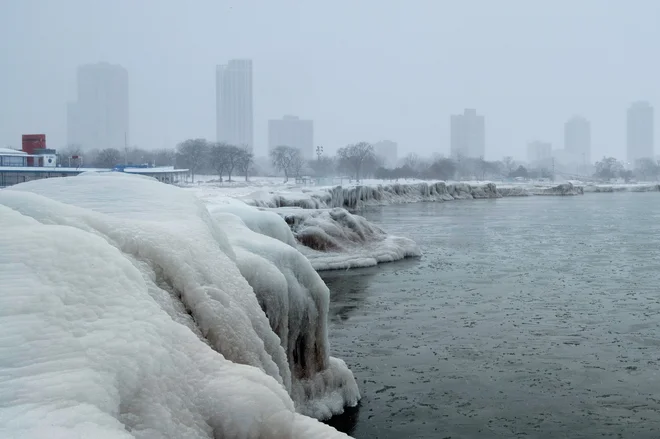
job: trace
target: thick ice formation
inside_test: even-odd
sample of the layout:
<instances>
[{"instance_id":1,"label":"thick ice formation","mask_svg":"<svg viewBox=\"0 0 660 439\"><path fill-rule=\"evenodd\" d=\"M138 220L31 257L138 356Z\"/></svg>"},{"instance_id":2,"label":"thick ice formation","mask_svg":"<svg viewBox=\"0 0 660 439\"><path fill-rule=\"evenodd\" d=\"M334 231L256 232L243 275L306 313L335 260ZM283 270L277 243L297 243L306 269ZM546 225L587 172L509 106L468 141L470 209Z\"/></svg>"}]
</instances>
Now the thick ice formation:
<instances>
[{"instance_id":1,"label":"thick ice formation","mask_svg":"<svg viewBox=\"0 0 660 439\"><path fill-rule=\"evenodd\" d=\"M18 185L0 192L0 286L0 384L0 429L18 437L47 437L167 438L346 437L318 422L294 412L294 407L323 418L358 400L354 378L342 362L328 357L326 327L314 326L314 318L323 314L328 292L311 277L313 270L297 267L295 257L289 254L285 273L274 265L267 274L280 277L277 291L271 292L267 319L259 304L269 291L261 289L259 300L235 263L250 257L249 243L233 250L223 228L191 194L173 187L132 176L87 176L44 180ZM288 324L288 337L281 338L272 330L269 320ZM263 246L259 268L278 257ZM302 363L288 363L293 354L316 374L299 372ZM260 272L255 262L252 282L258 284ZM291 333L299 334L290 353ZM230 230L239 230L235 220Z\"/></svg>"},{"instance_id":2,"label":"thick ice formation","mask_svg":"<svg viewBox=\"0 0 660 439\"><path fill-rule=\"evenodd\" d=\"M274 208L283 207L299 207L307 209L319 209L339 207L350 209L356 209L369 205L380 205L426 201L447 201L457 199L492 198L501 197L494 183L486 183L479 185L472 185L465 183L455 183L436 182L432 183L392 184L369 186L371 185L361 185L344 187L322 188L295 196L294 194L269 194L263 191L254 192L241 198L247 203L257 206Z\"/></svg>"},{"instance_id":3,"label":"thick ice formation","mask_svg":"<svg viewBox=\"0 0 660 439\"><path fill-rule=\"evenodd\" d=\"M640 183L642 184L610 184L588 185L584 186L584 192L595 193L629 192L660 192L660 184Z\"/></svg>"},{"instance_id":4,"label":"thick ice formation","mask_svg":"<svg viewBox=\"0 0 660 439\"><path fill-rule=\"evenodd\" d=\"M282 208L277 210L285 219L296 239L300 243L299 250L309 259L316 270L344 269L373 266L382 262L390 262L409 257L421 256L421 252L418 245L413 241L407 238L389 235L377 226L369 222L362 216L354 215L343 209L310 210L295 208Z\"/></svg>"},{"instance_id":5,"label":"thick ice formation","mask_svg":"<svg viewBox=\"0 0 660 439\"><path fill-rule=\"evenodd\" d=\"M276 209L256 208L235 200L215 198L214 203L208 206L210 212L214 215L221 212L234 214L241 218L243 223L252 231L274 238L297 249L307 257L315 271L374 266L382 262L390 262L421 255L418 244L407 238L389 235L384 231L361 216L354 215L341 208L325 209L280 208Z\"/></svg>"},{"instance_id":6,"label":"thick ice formation","mask_svg":"<svg viewBox=\"0 0 660 439\"><path fill-rule=\"evenodd\" d=\"M540 196L563 196L582 195L584 191L582 186L575 185L570 182L566 182L556 185L537 185L533 184L523 185L503 185L498 188L498 192L502 194L503 197L520 196L529 196L533 195Z\"/></svg>"},{"instance_id":7,"label":"thick ice formation","mask_svg":"<svg viewBox=\"0 0 660 439\"><path fill-rule=\"evenodd\" d=\"M358 403L359 393L354 377L343 361L328 356L327 325L327 316L329 305L329 290L307 259L291 245L276 239L250 230L238 216L215 209L211 215L221 224L235 251L237 264L242 274L254 290L261 306L269 319L271 326L279 336L291 367L293 400L298 403L298 412L322 419L329 418L332 414L341 412L346 404L354 406ZM272 212L260 212L245 206L264 216ZM243 215L254 219L257 215ZM281 218L277 217L278 223L284 224Z\"/></svg>"}]
</instances>

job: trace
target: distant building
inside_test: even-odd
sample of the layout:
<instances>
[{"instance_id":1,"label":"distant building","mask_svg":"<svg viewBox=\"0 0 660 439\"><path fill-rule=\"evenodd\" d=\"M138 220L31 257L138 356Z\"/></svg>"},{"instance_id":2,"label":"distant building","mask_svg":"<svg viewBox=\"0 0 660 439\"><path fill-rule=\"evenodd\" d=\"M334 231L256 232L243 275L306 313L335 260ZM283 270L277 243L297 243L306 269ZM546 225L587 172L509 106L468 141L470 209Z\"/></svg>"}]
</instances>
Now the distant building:
<instances>
[{"instance_id":1,"label":"distant building","mask_svg":"<svg viewBox=\"0 0 660 439\"><path fill-rule=\"evenodd\" d=\"M302 120L295 116L286 115L281 119L273 120L269 120L268 125L268 137L269 151L278 146L288 146L300 149L306 159L312 159L315 155L313 121L311 120Z\"/></svg>"},{"instance_id":2,"label":"distant building","mask_svg":"<svg viewBox=\"0 0 660 439\"><path fill-rule=\"evenodd\" d=\"M564 130L564 149L566 154L575 158L580 166L585 166L591 164L591 130L590 123L586 118L579 116L574 116L565 123Z\"/></svg>"},{"instance_id":3,"label":"distant building","mask_svg":"<svg viewBox=\"0 0 660 439\"><path fill-rule=\"evenodd\" d=\"M374 149L375 155L383 160L384 167L390 169L395 168L397 164L398 158L398 151L397 153L398 146L396 142L388 140L385 140L377 142L373 145Z\"/></svg>"},{"instance_id":4,"label":"distant building","mask_svg":"<svg viewBox=\"0 0 660 439\"><path fill-rule=\"evenodd\" d=\"M128 73L122 66L105 63L98 63L79 66L77 73L77 101L68 104L67 113L67 129L68 143L86 148L114 148L122 150L129 142L129 104Z\"/></svg>"},{"instance_id":5,"label":"distant building","mask_svg":"<svg viewBox=\"0 0 660 439\"><path fill-rule=\"evenodd\" d=\"M551 143L539 141L532 141L527 146L527 160L531 165L545 163L549 160L551 160L553 156L552 146Z\"/></svg>"},{"instance_id":6,"label":"distant building","mask_svg":"<svg viewBox=\"0 0 660 439\"><path fill-rule=\"evenodd\" d=\"M639 159L646 158L652 158L655 156L654 149L654 109L648 102L640 101L632 104L627 111L627 166L632 168Z\"/></svg>"},{"instance_id":7,"label":"distant building","mask_svg":"<svg viewBox=\"0 0 660 439\"><path fill-rule=\"evenodd\" d=\"M451 115L450 120L450 148L452 158L468 157L469 158L479 158L485 156L485 123L484 116L478 115L474 109L465 109L463 114L455 115Z\"/></svg>"},{"instance_id":8,"label":"distant building","mask_svg":"<svg viewBox=\"0 0 660 439\"><path fill-rule=\"evenodd\" d=\"M252 61L245 59L231 60L225 65L218 65L216 69L216 117L217 141L239 146L248 146L251 150L254 146L253 137L253 100L252 77Z\"/></svg>"}]
</instances>

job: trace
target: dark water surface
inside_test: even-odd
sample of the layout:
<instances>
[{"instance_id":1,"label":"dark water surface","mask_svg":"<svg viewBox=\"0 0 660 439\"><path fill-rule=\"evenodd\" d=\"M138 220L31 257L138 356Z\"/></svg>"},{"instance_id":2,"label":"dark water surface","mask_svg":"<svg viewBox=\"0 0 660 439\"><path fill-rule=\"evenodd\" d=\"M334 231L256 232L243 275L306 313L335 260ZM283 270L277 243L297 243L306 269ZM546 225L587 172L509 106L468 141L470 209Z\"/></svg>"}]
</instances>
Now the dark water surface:
<instances>
[{"instance_id":1,"label":"dark water surface","mask_svg":"<svg viewBox=\"0 0 660 439\"><path fill-rule=\"evenodd\" d=\"M332 423L357 438L660 438L660 196L655 193L622 193L563 197L535 197L397 205L369 210L361 213L390 233L412 237L421 245L424 257L368 269L323 273L331 292L330 335L332 354L344 359L357 377L363 397L360 407Z\"/></svg>"}]
</instances>

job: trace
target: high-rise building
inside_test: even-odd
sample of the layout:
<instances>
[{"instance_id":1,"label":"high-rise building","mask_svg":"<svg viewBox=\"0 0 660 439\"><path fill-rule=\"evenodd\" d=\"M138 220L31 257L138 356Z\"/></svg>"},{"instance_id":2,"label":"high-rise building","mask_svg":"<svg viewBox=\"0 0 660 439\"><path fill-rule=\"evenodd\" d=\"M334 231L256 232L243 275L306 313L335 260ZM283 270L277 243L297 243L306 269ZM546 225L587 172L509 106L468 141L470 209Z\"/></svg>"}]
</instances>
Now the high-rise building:
<instances>
[{"instance_id":1,"label":"high-rise building","mask_svg":"<svg viewBox=\"0 0 660 439\"><path fill-rule=\"evenodd\" d=\"M652 158L655 156L654 149L654 108L647 102L643 101L639 101L632 104L627 111L627 167L634 167L638 160L644 158Z\"/></svg>"},{"instance_id":2,"label":"high-rise building","mask_svg":"<svg viewBox=\"0 0 660 439\"><path fill-rule=\"evenodd\" d=\"M538 164L544 164L548 161L551 161L553 156L552 151L552 147L551 143L539 141L534 141L527 144L527 159L529 163L533 165Z\"/></svg>"},{"instance_id":3,"label":"high-rise building","mask_svg":"<svg viewBox=\"0 0 660 439\"><path fill-rule=\"evenodd\" d=\"M471 158L480 158L485 156L485 123L484 116L478 115L474 109L465 109L463 114L455 115L451 115L450 120L450 141L451 157L456 158L464 157Z\"/></svg>"},{"instance_id":4,"label":"high-rise building","mask_svg":"<svg viewBox=\"0 0 660 439\"><path fill-rule=\"evenodd\" d=\"M252 61L245 59L230 60L226 65L218 65L216 69L216 119L217 141L237 146L248 146L251 150L254 146L253 137L253 102L252 79Z\"/></svg>"},{"instance_id":5,"label":"high-rise building","mask_svg":"<svg viewBox=\"0 0 660 439\"><path fill-rule=\"evenodd\" d=\"M268 135L269 151L278 146L286 146L298 148L306 159L312 159L315 153L314 144L313 120L302 120L295 116L286 115L281 119L269 120L268 125Z\"/></svg>"},{"instance_id":6,"label":"high-rise building","mask_svg":"<svg viewBox=\"0 0 660 439\"><path fill-rule=\"evenodd\" d=\"M128 73L122 66L105 63L81 65L77 72L77 101L68 103L67 114L67 127L68 143L86 148L96 148L100 149L113 148L123 150L129 139L129 106Z\"/></svg>"},{"instance_id":7,"label":"high-rise building","mask_svg":"<svg viewBox=\"0 0 660 439\"><path fill-rule=\"evenodd\" d=\"M579 116L574 116L565 122L564 131L564 152L572 157L581 166L591 165L591 130L590 123L586 118Z\"/></svg>"},{"instance_id":8,"label":"high-rise building","mask_svg":"<svg viewBox=\"0 0 660 439\"><path fill-rule=\"evenodd\" d=\"M385 168L395 168L397 164L398 156L398 151L397 153L398 146L396 142L388 140L385 140L377 142L373 145L375 155L383 160L383 164Z\"/></svg>"}]
</instances>

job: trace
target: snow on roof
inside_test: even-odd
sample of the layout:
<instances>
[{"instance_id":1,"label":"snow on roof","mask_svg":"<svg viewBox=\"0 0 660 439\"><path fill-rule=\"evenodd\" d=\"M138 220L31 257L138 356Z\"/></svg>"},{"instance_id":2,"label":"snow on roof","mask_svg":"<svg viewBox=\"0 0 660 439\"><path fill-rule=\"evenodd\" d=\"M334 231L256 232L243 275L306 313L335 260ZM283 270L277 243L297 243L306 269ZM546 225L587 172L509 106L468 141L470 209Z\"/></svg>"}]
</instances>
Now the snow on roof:
<instances>
[{"instance_id":1,"label":"snow on roof","mask_svg":"<svg viewBox=\"0 0 660 439\"><path fill-rule=\"evenodd\" d=\"M27 155L27 153L23 151L19 150L12 149L8 148L0 148L0 155Z\"/></svg>"}]
</instances>

